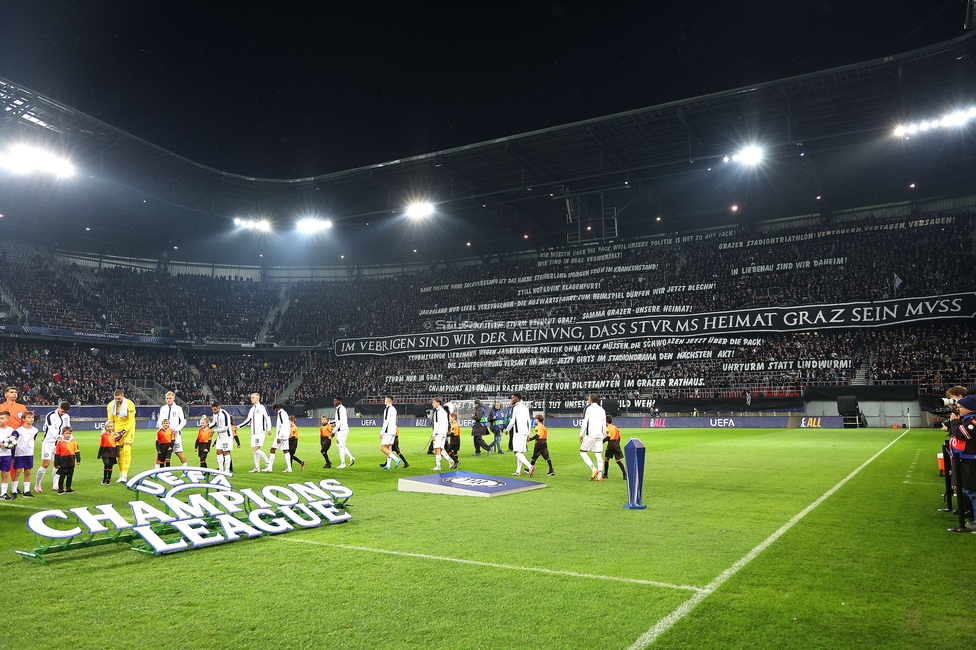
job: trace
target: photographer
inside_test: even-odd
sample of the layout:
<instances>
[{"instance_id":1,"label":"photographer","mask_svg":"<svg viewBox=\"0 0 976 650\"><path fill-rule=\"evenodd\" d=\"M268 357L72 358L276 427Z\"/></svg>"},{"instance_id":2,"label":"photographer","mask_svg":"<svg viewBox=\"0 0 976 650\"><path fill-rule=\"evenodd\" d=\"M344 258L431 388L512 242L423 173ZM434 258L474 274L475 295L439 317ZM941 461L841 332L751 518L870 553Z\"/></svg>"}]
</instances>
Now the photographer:
<instances>
[{"instance_id":1,"label":"photographer","mask_svg":"<svg viewBox=\"0 0 976 650\"><path fill-rule=\"evenodd\" d=\"M976 503L976 396L967 396L959 399L956 403L959 417L953 417L948 421L947 428L951 437L950 446L953 452L959 454L961 461L960 466L959 485L962 491L972 504ZM971 526L967 524L967 528L976 531L976 526Z\"/></svg>"},{"instance_id":2,"label":"photographer","mask_svg":"<svg viewBox=\"0 0 976 650\"><path fill-rule=\"evenodd\" d=\"M967 389L962 386L954 386L946 391L946 397L942 399L943 404L942 408L934 412L940 417L942 430L949 432L949 425L951 420L957 417L957 404L959 400L967 395Z\"/></svg>"}]
</instances>

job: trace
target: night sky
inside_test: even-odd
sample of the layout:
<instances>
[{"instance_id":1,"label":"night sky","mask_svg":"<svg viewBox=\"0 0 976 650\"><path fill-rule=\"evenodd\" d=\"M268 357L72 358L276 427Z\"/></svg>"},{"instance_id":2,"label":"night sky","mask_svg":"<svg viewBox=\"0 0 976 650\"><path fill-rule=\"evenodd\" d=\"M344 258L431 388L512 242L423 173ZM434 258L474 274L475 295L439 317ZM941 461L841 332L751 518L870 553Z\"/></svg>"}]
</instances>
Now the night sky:
<instances>
[{"instance_id":1,"label":"night sky","mask_svg":"<svg viewBox=\"0 0 976 650\"><path fill-rule=\"evenodd\" d=\"M259 3L101 2L30 2L0 2L0 75L196 162L248 176L287 178L321 174L467 144L898 53L963 35L964 0L820 2L497 2L391 3L359 2Z\"/></svg>"}]
</instances>

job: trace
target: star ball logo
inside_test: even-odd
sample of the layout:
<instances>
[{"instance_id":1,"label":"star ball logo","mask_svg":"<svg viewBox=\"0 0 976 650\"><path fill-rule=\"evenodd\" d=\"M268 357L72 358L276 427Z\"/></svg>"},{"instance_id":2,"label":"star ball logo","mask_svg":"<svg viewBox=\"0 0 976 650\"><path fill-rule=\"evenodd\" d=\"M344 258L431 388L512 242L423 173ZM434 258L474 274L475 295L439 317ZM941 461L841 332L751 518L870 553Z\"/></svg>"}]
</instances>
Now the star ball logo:
<instances>
[{"instance_id":1,"label":"star ball logo","mask_svg":"<svg viewBox=\"0 0 976 650\"><path fill-rule=\"evenodd\" d=\"M125 486L137 493L137 500L127 502L126 507L109 504L87 507L46 510L30 515L26 526L39 537L59 543L66 549L73 539L91 540L99 536L111 537L115 541L130 541L135 549L160 554L225 543L352 520L345 503L354 493L333 479L276 486L235 490L229 481L231 473L213 469L184 467L154 469L139 474L128 481ZM143 496L156 497L159 507L142 500ZM149 548L136 546L143 543Z\"/></svg>"},{"instance_id":2,"label":"star ball logo","mask_svg":"<svg viewBox=\"0 0 976 650\"><path fill-rule=\"evenodd\" d=\"M469 477L457 476L442 479L442 483L472 487L502 487L506 485L506 482L500 480L476 477Z\"/></svg>"}]
</instances>

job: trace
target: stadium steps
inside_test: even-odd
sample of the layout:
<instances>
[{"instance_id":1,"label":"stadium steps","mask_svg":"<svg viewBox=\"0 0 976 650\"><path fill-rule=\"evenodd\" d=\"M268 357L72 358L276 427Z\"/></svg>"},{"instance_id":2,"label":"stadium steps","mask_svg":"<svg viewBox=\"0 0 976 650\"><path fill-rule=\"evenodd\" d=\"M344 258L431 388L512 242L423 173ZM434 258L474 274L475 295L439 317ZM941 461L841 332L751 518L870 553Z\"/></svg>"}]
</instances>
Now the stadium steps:
<instances>
[{"instance_id":1,"label":"stadium steps","mask_svg":"<svg viewBox=\"0 0 976 650\"><path fill-rule=\"evenodd\" d=\"M0 298L9 306L11 315L15 317L18 322L23 322L26 320L23 312L16 301L7 289L0 283Z\"/></svg>"},{"instance_id":2,"label":"stadium steps","mask_svg":"<svg viewBox=\"0 0 976 650\"><path fill-rule=\"evenodd\" d=\"M201 381L200 386L200 390L208 402L212 401L214 394L210 386L206 382L202 380L202 374L194 364L189 364L188 368L195 378Z\"/></svg>"},{"instance_id":3,"label":"stadium steps","mask_svg":"<svg viewBox=\"0 0 976 650\"><path fill-rule=\"evenodd\" d=\"M287 284L282 284L279 294L279 304L270 310L258 335L256 341L259 342L266 342L268 331L279 313L282 314L286 311L289 303L289 293Z\"/></svg>"},{"instance_id":4,"label":"stadium steps","mask_svg":"<svg viewBox=\"0 0 976 650\"><path fill-rule=\"evenodd\" d=\"M294 374L281 391L275 395L275 403L282 403L288 400L294 393L303 381L304 373L310 371L314 366L313 355L308 354L302 365Z\"/></svg>"},{"instance_id":5,"label":"stadium steps","mask_svg":"<svg viewBox=\"0 0 976 650\"><path fill-rule=\"evenodd\" d=\"M875 357L874 352L869 352L851 382L851 385L869 385L870 372L874 365Z\"/></svg>"}]
</instances>

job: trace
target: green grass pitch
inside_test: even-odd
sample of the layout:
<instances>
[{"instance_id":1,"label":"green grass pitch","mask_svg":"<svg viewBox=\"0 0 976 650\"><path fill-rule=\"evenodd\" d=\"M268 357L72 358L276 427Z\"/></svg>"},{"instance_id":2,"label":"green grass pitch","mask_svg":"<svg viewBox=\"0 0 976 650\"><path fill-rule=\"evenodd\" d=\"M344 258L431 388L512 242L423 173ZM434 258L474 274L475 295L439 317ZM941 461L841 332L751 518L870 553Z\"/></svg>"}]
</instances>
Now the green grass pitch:
<instances>
[{"instance_id":1,"label":"green grass pitch","mask_svg":"<svg viewBox=\"0 0 976 650\"><path fill-rule=\"evenodd\" d=\"M235 450L235 488L335 477L354 491L352 522L156 557L116 545L53 555L46 567L13 554L34 547L24 521L33 510L126 502L133 494L120 485L102 486L95 431L78 435L84 461L75 474L76 495L52 495L48 476L43 496L0 503L0 567L8 596L6 629L0 647L153 648L628 648L698 592L682 587L704 588L905 431L791 429L625 430L647 445L646 511L625 510L626 486L615 466L604 483L590 482L573 430L549 432L556 477L537 476L548 488L491 499L397 492L398 476L429 473L434 463L425 453L427 430L401 428L401 445L411 464L409 470L380 471L377 429L355 429L348 440L357 464L344 470L323 470L315 430L303 429L299 454L309 466L291 475L271 474L249 474L251 451ZM653 642L653 648L968 648L976 637L976 621L971 612L971 566L976 536L946 533L954 519L937 511L943 489L935 458L943 438L930 428L907 433L721 585ZM506 476L515 469L513 455L471 458L471 436L462 437L462 469ZM138 432L131 475L152 466L152 433Z\"/></svg>"}]
</instances>

